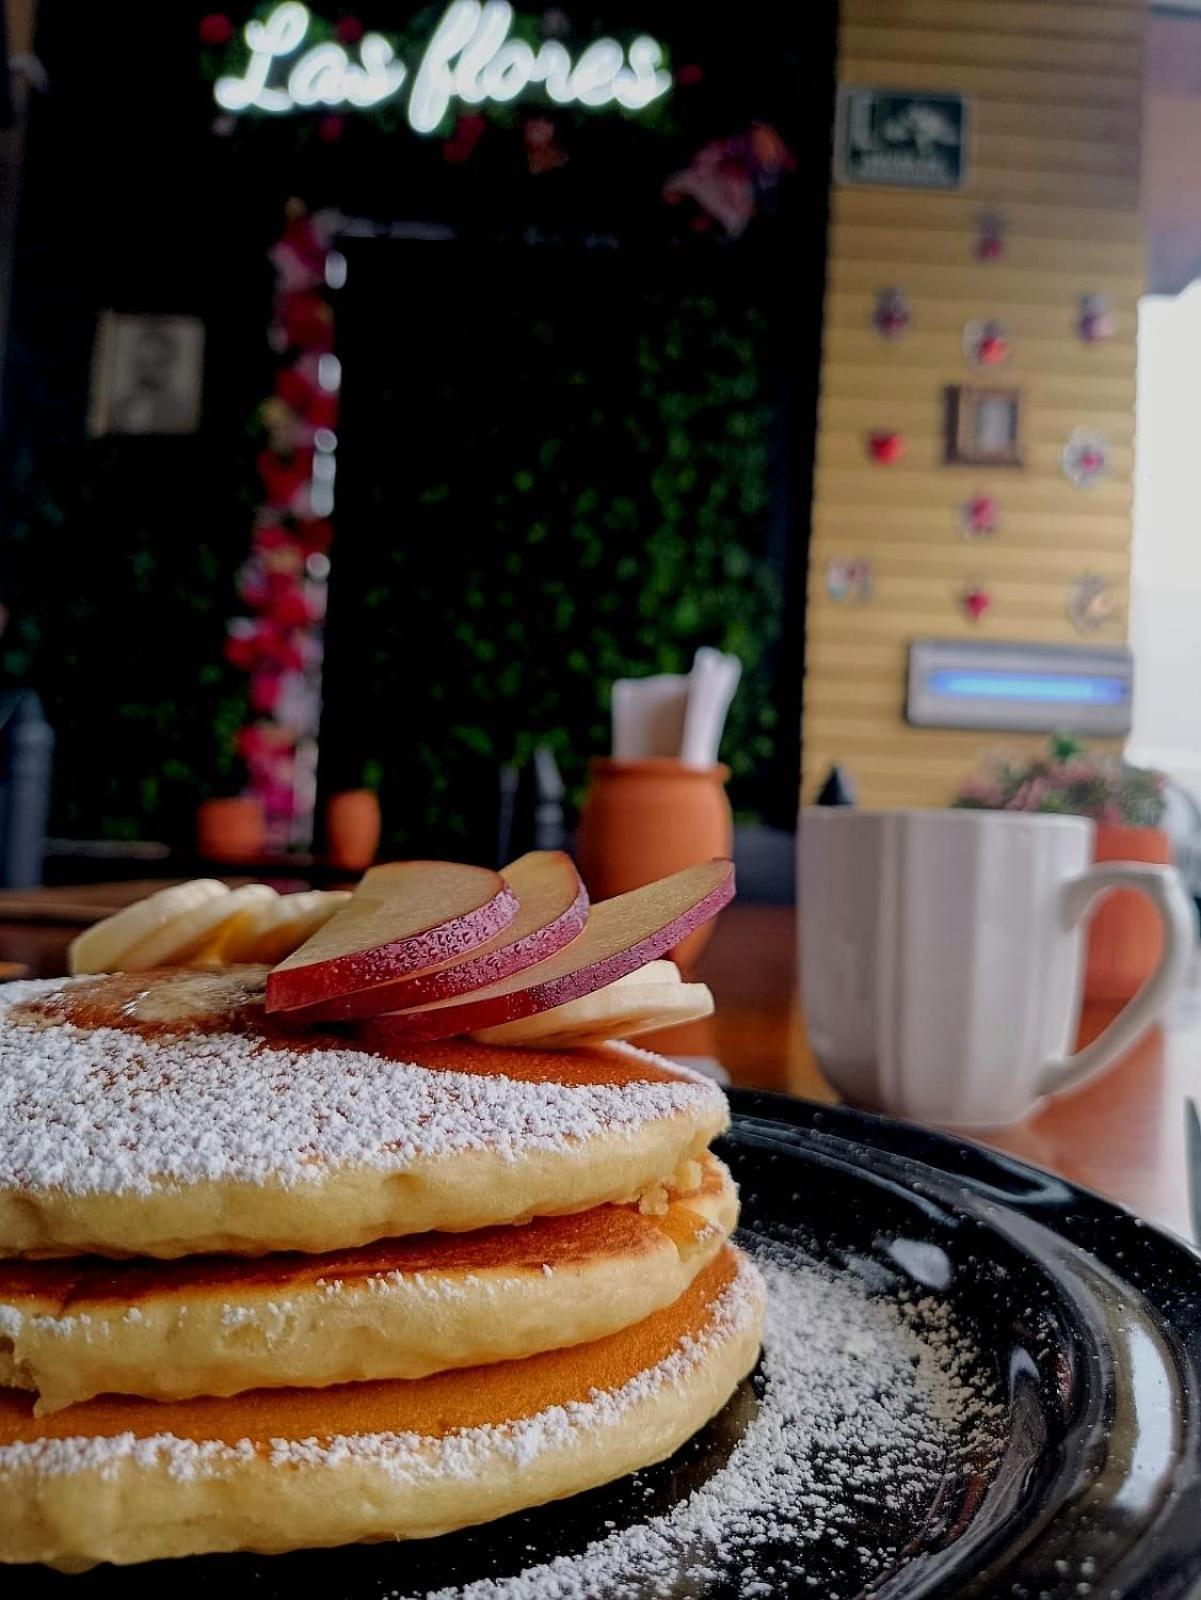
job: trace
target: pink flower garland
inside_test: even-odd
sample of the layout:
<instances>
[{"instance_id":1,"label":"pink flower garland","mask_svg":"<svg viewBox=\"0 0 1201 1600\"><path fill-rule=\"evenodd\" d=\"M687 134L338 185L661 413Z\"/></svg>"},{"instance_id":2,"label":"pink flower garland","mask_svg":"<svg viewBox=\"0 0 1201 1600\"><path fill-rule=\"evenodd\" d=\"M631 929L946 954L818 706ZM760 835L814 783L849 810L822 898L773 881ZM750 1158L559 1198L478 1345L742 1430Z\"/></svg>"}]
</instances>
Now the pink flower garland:
<instances>
[{"instance_id":1,"label":"pink flower garland","mask_svg":"<svg viewBox=\"0 0 1201 1600\"><path fill-rule=\"evenodd\" d=\"M312 834L323 624L331 538L339 372L333 352L334 319L327 286L330 243L336 220L331 214L309 215L298 202L290 202L284 232L269 253L277 275L269 342L279 358L273 393L259 410L267 440L255 460L261 488L250 553L238 576L238 592L249 613L229 622L226 658L247 674L251 719L238 736L238 749L248 769L248 790L263 806L269 849L308 845Z\"/></svg>"}]
</instances>

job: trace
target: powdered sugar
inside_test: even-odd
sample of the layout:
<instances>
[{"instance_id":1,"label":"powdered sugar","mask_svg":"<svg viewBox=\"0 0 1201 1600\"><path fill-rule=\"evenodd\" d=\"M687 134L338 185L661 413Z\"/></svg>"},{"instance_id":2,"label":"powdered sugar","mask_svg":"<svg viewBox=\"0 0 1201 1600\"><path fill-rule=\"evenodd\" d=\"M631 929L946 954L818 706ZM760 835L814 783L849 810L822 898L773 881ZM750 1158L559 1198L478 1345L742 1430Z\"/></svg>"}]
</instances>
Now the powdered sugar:
<instances>
[{"instance_id":1,"label":"powdered sugar","mask_svg":"<svg viewBox=\"0 0 1201 1600\"><path fill-rule=\"evenodd\" d=\"M402 1172L420 1160L487 1148L511 1163L539 1150L562 1150L601 1135L632 1135L649 1122L678 1114L711 1112L722 1105L720 1091L706 1080L681 1073L677 1081L637 1081L625 1084L567 1084L428 1070L351 1048L291 1048L244 1033L188 1033L159 1039L118 1028L20 1027L4 1019L6 1007L52 992L56 983L7 984L0 993L0 1187L21 1192L142 1193L206 1181L295 1184L318 1176L321 1168L365 1166L389 1172Z\"/></svg>"},{"instance_id":2,"label":"powdered sugar","mask_svg":"<svg viewBox=\"0 0 1201 1600\"><path fill-rule=\"evenodd\" d=\"M762 1299L762 1283L756 1269L746 1260L711 1307L706 1325L696 1336L684 1335L664 1359L613 1390L594 1390L586 1400L548 1408L520 1421L458 1430L438 1439L411 1433L379 1433L318 1439L221 1442L188 1440L167 1433L141 1437L126 1432L108 1438L70 1437L11 1443L0 1448L0 1478L31 1469L43 1477L95 1472L108 1479L126 1462L159 1470L176 1480L189 1481L200 1475L220 1476L265 1450L273 1466L331 1468L350 1461L373 1465L401 1482L476 1476L500 1460L526 1465L545 1452L570 1447L580 1433L612 1425L638 1403L683 1380L720 1345L748 1327Z\"/></svg>"},{"instance_id":3,"label":"powdered sugar","mask_svg":"<svg viewBox=\"0 0 1201 1600\"><path fill-rule=\"evenodd\" d=\"M614 1514L588 1547L508 1575L432 1591L428 1600L627 1600L634 1596L698 1594L709 1589L766 1596L805 1584L822 1600L843 1600L893 1565L904 1542L919 1531L943 1481L987 1471L1002 1438L1004 1409L976 1368L973 1346L957 1331L946 1303L934 1295L907 1302L869 1292L856 1276L817 1265L797 1249L750 1240L767 1282L768 1312L761 1396L757 1406L744 1389L714 1426L718 1441L704 1450L730 1453L690 1496L677 1501L674 1486L662 1514ZM439 1442L400 1433L270 1444L271 1460L298 1468L371 1462L402 1482L471 1475L487 1459L527 1464L541 1452L615 1419L636 1399L684 1376L715 1340L753 1314L753 1279L744 1272L719 1303L718 1321L696 1345L684 1344L622 1389L500 1428L466 1430ZM124 1460L156 1466L178 1479L225 1474L257 1453L250 1442L227 1445L127 1435L107 1440L57 1440L0 1450L0 1472L34 1464L40 1472L116 1471ZM350 1596L389 1594L387 1574L427 1570L444 1584L436 1554L488 1536L469 1534L400 1552ZM652 1474L621 1489L623 1506L651 1494ZM833 1546L847 1569L834 1576L822 1563ZM391 1589L392 1600L427 1590ZM664 1471L675 1485L680 1470L674 1462Z\"/></svg>"},{"instance_id":4,"label":"powdered sugar","mask_svg":"<svg viewBox=\"0 0 1201 1600\"><path fill-rule=\"evenodd\" d=\"M915 1531L944 1479L969 1458L976 1463L996 1457L1003 1409L975 1369L973 1352L956 1332L945 1303L931 1298L908 1304L870 1295L853 1275L831 1272L790 1249L759 1244L757 1251L768 1287L768 1309L761 1404L724 1465L694 1493L661 1515L616 1526L586 1548L515 1574L433 1591L426 1600L614 1600L632 1596L699 1594L711 1583L725 1592L769 1595L803 1582L823 1600L859 1590L898 1558L895 1546L854 1544L867 1505ZM845 1592L815 1554L824 1541L838 1546L855 1572Z\"/></svg>"}]
</instances>

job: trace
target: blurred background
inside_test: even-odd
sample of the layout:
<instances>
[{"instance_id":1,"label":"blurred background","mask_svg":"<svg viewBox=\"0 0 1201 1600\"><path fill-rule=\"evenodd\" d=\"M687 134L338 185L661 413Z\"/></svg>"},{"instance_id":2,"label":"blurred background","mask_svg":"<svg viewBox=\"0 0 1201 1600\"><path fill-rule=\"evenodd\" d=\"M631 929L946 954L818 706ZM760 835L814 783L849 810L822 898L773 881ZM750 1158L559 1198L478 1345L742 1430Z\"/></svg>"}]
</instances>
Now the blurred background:
<instances>
[{"instance_id":1,"label":"blurred background","mask_svg":"<svg viewBox=\"0 0 1201 1600\"><path fill-rule=\"evenodd\" d=\"M721 739L744 895L788 899L798 798L894 805L1013 803L1131 822L1117 757L1153 770L1186 861L1201 787L1195 424L1201 408L1201 275L1201 7L1122 0L857 0L736 10L650 0L608 5L207 5L5 0L0 103L0 588L9 884L42 870L53 882L177 872L196 858L304 869L356 862L328 837L329 800L349 796L370 856L442 855L493 863L522 844L572 836L593 758L610 755L613 682L688 673L700 646L735 656L742 671ZM676 748L634 741L633 755L671 760ZM1032 761L1050 780L1018 794Z\"/></svg>"}]
</instances>

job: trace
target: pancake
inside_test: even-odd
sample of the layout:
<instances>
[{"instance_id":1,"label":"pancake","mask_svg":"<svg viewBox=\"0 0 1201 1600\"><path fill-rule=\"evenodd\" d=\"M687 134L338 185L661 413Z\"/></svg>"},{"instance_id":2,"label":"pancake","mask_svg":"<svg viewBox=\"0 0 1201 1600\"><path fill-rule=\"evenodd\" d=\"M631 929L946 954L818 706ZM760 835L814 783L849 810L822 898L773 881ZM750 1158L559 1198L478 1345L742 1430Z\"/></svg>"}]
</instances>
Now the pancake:
<instances>
[{"instance_id":1,"label":"pancake","mask_svg":"<svg viewBox=\"0 0 1201 1600\"><path fill-rule=\"evenodd\" d=\"M203 1552L249 1550L266 1553L363 1541L434 1536L589 1489L668 1456L718 1411L757 1358L763 1307L763 1286L755 1269L728 1244L676 1301L633 1327L588 1345L407 1382L364 1383L323 1390L268 1390L230 1398L163 1403L107 1396L37 1419L30 1398L12 1390L0 1394L0 1560L45 1563L76 1570L101 1561L124 1563Z\"/></svg>"},{"instance_id":2,"label":"pancake","mask_svg":"<svg viewBox=\"0 0 1201 1600\"><path fill-rule=\"evenodd\" d=\"M617 1205L469 1233L420 1235L324 1256L208 1257L172 1263L83 1261L12 1263L0 1266L0 1383L38 1390L41 1413L109 1392L171 1400L200 1395L227 1395L258 1387L316 1387L381 1378L418 1378L441 1370L518 1358L556 1347L585 1343L625 1328L675 1300L715 1255L737 1222L737 1190L722 1162L706 1155L697 1187L676 1198L659 1217Z\"/></svg>"},{"instance_id":3,"label":"pancake","mask_svg":"<svg viewBox=\"0 0 1201 1600\"><path fill-rule=\"evenodd\" d=\"M4 986L0 993L0 1255L92 1254L167 1258L200 1253L325 1252L434 1229L458 1231L652 1198L673 1187L729 1120L723 1094L708 1080L627 1044L558 1053L486 1046L463 1040L408 1047L402 1059L329 1032L292 1032L262 1011L263 967L217 974L184 970Z\"/></svg>"}]
</instances>

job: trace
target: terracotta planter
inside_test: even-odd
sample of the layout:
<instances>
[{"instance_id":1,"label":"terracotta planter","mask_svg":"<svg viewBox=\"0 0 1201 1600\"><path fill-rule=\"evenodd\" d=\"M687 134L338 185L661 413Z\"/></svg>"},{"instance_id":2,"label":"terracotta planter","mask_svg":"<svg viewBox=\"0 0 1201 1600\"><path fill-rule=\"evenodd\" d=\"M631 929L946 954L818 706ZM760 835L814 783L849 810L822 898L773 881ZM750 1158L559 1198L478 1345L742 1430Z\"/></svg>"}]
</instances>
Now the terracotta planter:
<instances>
[{"instance_id":1,"label":"terracotta planter","mask_svg":"<svg viewBox=\"0 0 1201 1600\"><path fill-rule=\"evenodd\" d=\"M1123 1003L1131 998L1154 969L1162 950L1162 929L1160 919L1150 899L1134 890L1117 890L1104 899L1093 914L1088 927L1084 991L1086 1001ZM1169 836L1160 829L1097 824L1093 858L1097 861L1129 861L1166 864L1172 859Z\"/></svg>"},{"instance_id":2,"label":"terracotta planter","mask_svg":"<svg viewBox=\"0 0 1201 1600\"><path fill-rule=\"evenodd\" d=\"M196 839L198 852L203 858L214 861L248 861L261 854L265 844L265 830L263 810L260 801L250 795L205 801L198 806L196 820Z\"/></svg>"},{"instance_id":3,"label":"terracotta planter","mask_svg":"<svg viewBox=\"0 0 1201 1600\"><path fill-rule=\"evenodd\" d=\"M359 789L333 794L326 804L325 826L328 855L334 866L350 871L362 871L374 862L378 848L381 830L381 819L378 797L373 790Z\"/></svg>"},{"instance_id":4,"label":"terracotta planter","mask_svg":"<svg viewBox=\"0 0 1201 1600\"><path fill-rule=\"evenodd\" d=\"M636 761L596 760L590 765L590 780L582 811L577 842L580 870L593 900L605 899L707 859L730 856L733 836L732 814L724 786L730 770L721 764L707 768L686 767L675 758L650 758ZM694 933L671 953L681 966L691 966L712 932L712 922Z\"/></svg>"}]
</instances>

